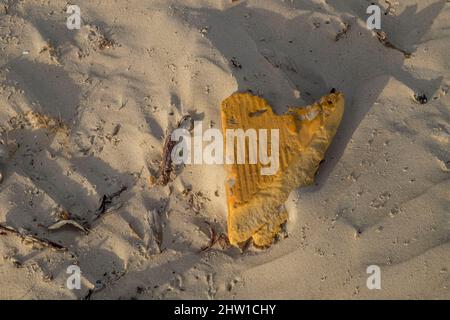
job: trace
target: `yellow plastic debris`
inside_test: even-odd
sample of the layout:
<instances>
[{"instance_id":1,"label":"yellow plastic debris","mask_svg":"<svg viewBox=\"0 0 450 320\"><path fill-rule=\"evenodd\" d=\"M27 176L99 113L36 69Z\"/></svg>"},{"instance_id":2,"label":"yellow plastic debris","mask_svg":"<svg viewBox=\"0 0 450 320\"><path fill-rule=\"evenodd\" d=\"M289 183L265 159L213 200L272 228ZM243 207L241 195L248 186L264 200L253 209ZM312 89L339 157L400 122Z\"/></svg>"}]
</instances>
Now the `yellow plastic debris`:
<instances>
[{"instance_id":1,"label":"yellow plastic debris","mask_svg":"<svg viewBox=\"0 0 450 320\"><path fill-rule=\"evenodd\" d=\"M227 176L226 188L228 207L228 234L231 245L239 245L252 238L255 245L259 247L266 247L271 245L275 237L281 231L281 225L287 221L288 216L284 204L293 189L313 183L314 177L319 165L339 126L344 110L344 96L340 93L333 93L326 96L313 105L302 108L291 108L285 115L276 115L269 104L263 99L248 93L236 93L222 102L222 128L225 135L227 129L256 129L279 129L279 168L275 175L261 175L261 163L253 164L226 164Z\"/></svg>"}]
</instances>

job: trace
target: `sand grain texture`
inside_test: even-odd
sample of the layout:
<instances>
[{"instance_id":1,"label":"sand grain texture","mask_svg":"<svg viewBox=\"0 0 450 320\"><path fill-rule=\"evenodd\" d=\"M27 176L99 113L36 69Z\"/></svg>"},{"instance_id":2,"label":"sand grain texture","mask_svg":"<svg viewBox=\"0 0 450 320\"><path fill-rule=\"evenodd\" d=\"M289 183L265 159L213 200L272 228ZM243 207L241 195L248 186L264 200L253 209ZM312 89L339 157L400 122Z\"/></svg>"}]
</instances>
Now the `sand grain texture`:
<instances>
[{"instance_id":1,"label":"sand grain texture","mask_svg":"<svg viewBox=\"0 0 450 320\"><path fill-rule=\"evenodd\" d=\"M7 156L0 159L3 181L0 185L0 223L67 247L67 251L37 250L22 242L19 236L0 234L0 299L156 299L179 298L217 299L224 298L450 298L450 182L450 59L450 4L445 0L402 1L382 17L382 27L390 42L412 56L386 46L365 25L367 7L372 1L351 0L257 1L200 0L110 1L77 1L82 13L81 30L66 29L66 1L1 1L0 12L0 142L7 150ZM186 114L220 129L220 102L233 93L249 91L266 99L278 115L287 111L289 106L308 105L328 93L332 87L343 92L347 103L341 126L321 165L314 185L293 191L286 202L289 236L264 251L251 248L242 254L237 248L221 248L219 242L208 250L200 250L211 243L211 227L218 236L226 231L225 172L221 166L187 166L176 171L174 180L166 186L152 184L158 171L166 132ZM382 291L366 289L366 267L375 263L382 268ZM82 270L82 290L66 289L66 268L76 263ZM47 227L68 218L90 228L88 234L69 226L49 231ZM107 213L94 220L101 199L106 195L118 194ZM420 105L413 97L426 94L428 102ZM159 219L147 219L150 211Z\"/></svg>"}]
</instances>

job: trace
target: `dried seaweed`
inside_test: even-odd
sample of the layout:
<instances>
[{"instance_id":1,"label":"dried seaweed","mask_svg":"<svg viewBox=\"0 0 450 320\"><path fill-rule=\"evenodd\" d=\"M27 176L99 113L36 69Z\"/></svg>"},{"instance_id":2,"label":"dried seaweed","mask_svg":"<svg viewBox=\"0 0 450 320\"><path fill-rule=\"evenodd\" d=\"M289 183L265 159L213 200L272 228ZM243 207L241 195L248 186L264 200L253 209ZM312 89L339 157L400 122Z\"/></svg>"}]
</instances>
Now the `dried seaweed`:
<instances>
[{"instance_id":1,"label":"dried seaweed","mask_svg":"<svg viewBox=\"0 0 450 320\"><path fill-rule=\"evenodd\" d=\"M219 236L217 241L220 246L223 249L221 250L225 250L231 247L231 245L227 234L223 233L222 232Z\"/></svg>"},{"instance_id":2,"label":"dried seaweed","mask_svg":"<svg viewBox=\"0 0 450 320\"><path fill-rule=\"evenodd\" d=\"M170 182L171 178L171 174L173 170L172 155L172 151L177 143L176 141L171 140L172 131L166 137L163 148L163 154L162 159L159 170L158 179L158 184L165 186ZM192 128L192 120L190 115L184 115L178 123L175 129L181 128L184 122L190 121L190 131Z\"/></svg>"},{"instance_id":3,"label":"dried seaweed","mask_svg":"<svg viewBox=\"0 0 450 320\"><path fill-rule=\"evenodd\" d=\"M384 13L386 15L394 15L396 11L394 6L396 6L389 0L385 0L385 3L388 5Z\"/></svg>"},{"instance_id":4,"label":"dried seaweed","mask_svg":"<svg viewBox=\"0 0 450 320\"><path fill-rule=\"evenodd\" d=\"M164 186L168 184L170 180L170 176L173 169L171 154L174 147L175 147L176 143L175 141L172 141L170 136L169 134L166 138L163 148L163 158L160 166L159 173L158 184L162 185Z\"/></svg>"},{"instance_id":5,"label":"dried seaweed","mask_svg":"<svg viewBox=\"0 0 450 320\"><path fill-rule=\"evenodd\" d=\"M249 239L242 243L241 243L238 245L241 251L241 253L244 253L248 251L250 247L253 243L253 238L249 238Z\"/></svg>"},{"instance_id":6,"label":"dried seaweed","mask_svg":"<svg viewBox=\"0 0 450 320\"><path fill-rule=\"evenodd\" d=\"M202 194L204 193L200 192L192 193L190 189L185 189L182 194L186 197L187 197L187 204L190 206L185 209L189 209L192 210L195 214L199 214L203 211L205 204L206 201L210 201L211 200Z\"/></svg>"},{"instance_id":7,"label":"dried seaweed","mask_svg":"<svg viewBox=\"0 0 450 320\"><path fill-rule=\"evenodd\" d=\"M209 244L201 248L200 252L205 252L209 250L216 244L219 239L219 237L218 237L214 227L209 223L207 221L207 223L209 227L210 236L210 240Z\"/></svg>"},{"instance_id":8,"label":"dried seaweed","mask_svg":"<svg viewBox=\"0 0 450 320\"><path fill-rule=\"evenodd\" d=\"M51 60L56 63L59 64L61 63L58 61L58 57L60 53L59 50L56 49L53 43L49 42L47 42L41 49L38 54L42 54L48 52L49 55Z\"/></svg>"},{"instance_id":9,"label":"dried seaweed","mask_svg":"<svg viewBox=\"0 0 450 320\"><path fill-rule=\"evenodd\" d=\"M351 25L350 24L346 22L345 24L344 22L344 28L339 32L338 33L335 38L336 43L338 41L347 34L350 29Z\"/></svg>"},{"instance_id":10,"label":"dried seaweed","mask_svg":"<svg viewBox=\"0 0 450 320\"><path fill-rule=\"evenodd\" d=\"M39 113L33 111L29 111L22 114L12 117L9 122L13 129L22 129L27 126L33 130L44 129L50 133L55 134L60 133L66 136L70 135L69 134L69 129L67 125L60 119L56 119L47 115Z\"/></svg>"},{"instance_id":11,"label":"dried seaweed","mask_svg":"<svg viewBox=\"0 0 450 320\"><path fill-rule=\"evenodd\" d=\"M115 203L116 198L118 198L123 192L127 190L127 186L122 186L120 190L109 195L103 195L103 196L100 201L99 207L96 211L96 215L94 217L94 221L98 219L105 214L114 210L116 210L120 208L122 204L119 202L120 203Z\"/></svg>"},{"instance_id":12,"label":"dried seaweed","mask_svg":"<svg viewBox=\"0 0 450 320\"><path fill-rule=\"evenodd\" d=\"M94 50L103 50L117 47L119 46L116 41L115 41L110 37L104 34L104 32L97 26L90 26L91 29L88 38L91 43L94 46Z\"/></svg>"},{"instance_id":13,"label":"dried seaweed","mask_svg":"<svg viewBox=\"0 0 450 320\"><path fill-rule=\"evenodd\" d=\"M82 231L87 234L89 233L89 229L85 227L79 223L74 220L68 219L66 220L61 220L47 227L48 230L57 230L67 225L72 226Z\"/></svg>"},{"instance_id":14,"label":"dried seaweed","mask_svg":"<svg viewBox=\"0 0 450 320\"><path fill-rule=\"evenodd\" d=\"M213 226L208 222L205 223L209 226L210 239L209 244L205 246L200 249L200 252L206 252L213 248L216 244L220 244L219 245L223 251L231 247L231 245L229 241L228 236L226 233L222 233L218 234Z\"/></svg>"},{"instance_id":15,"label":"dried seaweed","mask_svg":"<svg viewBox=\"0 0 450 320\"><path fill-rule=\"evenodd\" d=\"M112 48L116 45L115 41L106 37L107 36L102 36L99 41L98 44L98 48L101 50Z\"/></svg>"},{"instance_id":16,"label":"dried seaweed","mask_svg":"<svg viewBox=\"0 0 450 320\"><path fill-rule=\"evenodd\" d=\"M6 235L11 234L20 237L23 243L35 245L60 251L67 251L68 249L62 245L46 239L39 238L24 231L19 231L14 229L14 228L0 224L0 235Z\"/></svg>"},{"instance_id":17,"label":"dried seaweed","mask_svg":"<svg viewBox=\"0 0 450 320\"><path fill-rule=\"evenodd\" d=\"M388 40L387 35L384 31L377 31L376 33L378 41L381 43L386 47L389 48L396 50L402 53L406 57L404 58L409 58L413 55L411 53L407 52L404 50L399 48L393 44Z\"/></svg>"}]
</instances>

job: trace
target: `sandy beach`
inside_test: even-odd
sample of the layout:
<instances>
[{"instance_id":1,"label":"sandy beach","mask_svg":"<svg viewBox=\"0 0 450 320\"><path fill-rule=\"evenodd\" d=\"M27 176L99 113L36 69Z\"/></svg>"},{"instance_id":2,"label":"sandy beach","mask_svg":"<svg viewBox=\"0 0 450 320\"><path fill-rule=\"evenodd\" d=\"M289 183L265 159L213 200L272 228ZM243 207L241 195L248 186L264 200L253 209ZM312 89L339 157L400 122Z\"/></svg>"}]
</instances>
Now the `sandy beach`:
<instances>
[{"instance_id":1,"label":"sandy beach","mask_svg":"<svg viewBox=\"0 0 450 320\"><path fill-rule=\"evenodd\" d=\"M2 0L0 8L0 227L0 299L450 299L450 1L440 0L370 1L360 0L180 0L76 1L81 17L80 29L68 29L67 1ZM221 102L235 92L250 92L267 100L277 115L287 112L289 107L310 105L335 88L345 96L345 110L342 121L311 186L294 189L285 204L289 217L285 230L269 248L231 246L226 242L227 222L226 173L222 165L178 165L165 186L157 183L166 136L186 114L206 127L221 129ZM368 30L366 9L374 2L382 9L381 30ZM81 289L67 288L68 267L74 265L81 269ZM381 273L381 288L372 290L367 286L368 266L378 266Z\"/></svg>"}]
</instances>

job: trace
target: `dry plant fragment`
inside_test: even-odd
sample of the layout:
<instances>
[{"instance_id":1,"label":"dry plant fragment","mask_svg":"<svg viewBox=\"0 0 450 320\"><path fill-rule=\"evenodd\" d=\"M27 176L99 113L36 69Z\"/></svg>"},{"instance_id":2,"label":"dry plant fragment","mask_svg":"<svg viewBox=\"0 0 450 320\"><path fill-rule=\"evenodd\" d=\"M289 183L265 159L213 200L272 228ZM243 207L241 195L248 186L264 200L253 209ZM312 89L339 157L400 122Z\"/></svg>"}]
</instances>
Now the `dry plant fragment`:
<instances>
[{"instance_id":1,"label":"dry plant fragment","mask_svg":"<svg viewBox=\"0 0 450 320\"><path fill-rule=\"evenodd\" d=\"M57 49L49 42L47 42L42 48L39 52L39 54L42 54L48 52L50 59L54 62L58 64L59 64L58 57L59 53Z\"/></svg>"},{"instance_id":2,"label":"dry plant fragment","mask_svg":"<svg viewBox=\"0 0 450 320\"><path fill-rule=\"evenodd\" d=\"M22 243L26 244L30 244L34 246L37 245L38 248L50 248L59 251L67 251L67 248L59 244L46 239L42 239L22 231L18 231L9 226L5 226L0 224L0 235L6 235L11 234L20 237L22 241Z\"/></svg>"},{"instance_id":3,"label":"dry plant fragment","mask_svg":"<svg viewBox=\"0 0 450 320\"><path fill-rule=\"evenodd\" d=\"M90 32L88 36L88 40L91 42L94 47L94 50L98 49L99 50L103 50L113 48L117 46L117 43L113 40L103 34L98 26L92 26L89 28L91 28Z\"/></svg>"},{"instance_id":4,"label":"dry plant fragment","mask_svg":"<svg viewBox=\"0 0 450 320\"><path fill-rule=\"evenodd\" d=\"M171 140L171 135L167 135L167 136L164 143L163 150L163 158L160 165L158 183L159 184L163 186L167 185L170 181L171 171L172 173L173 167L171 153L177 142Z\"/></svg>"},{"instance_id":5,"label":"dry plant fragment","mask_svg":"<svg viewBox=\"0 0 450 320\"><path fill-rule=\"evenodd\" d=\"M73 220L61 220L47 227L48 230L57 230L67 225L72 226L82 231L87 234L90 231L85 227L83 226L79 223Z\"/></svg>"},{"instance_id":6,"label":"dry plant fragment","mask_svg":"<svg viewBox=\"0 0 450 320\"><path fill-rule=\"evenodd\" d=\"M209 250L216 244L219 239L219 238L215 230L215 229L210 223L206 222L209 227L210 236L210 240L209 244L201 248L200 252L205 252Z\"/></svg>"},{"instance_id":7,"label":"dry plant fragment","mask_svg":"<svg viewBox=\"0 0 450 320\"><path fill-rule=\"evenodd\" d=\"M335 40L336 42L340 40L341 38L345 36L350 29L351 25L349 23L345 22L344 24L344 28L336 35Z\"/></svg>"},{"instance_id":8,"label":"dry plant fragment","mask_svg":"<svg viewBox=\"0 0 450 320\"><path fill-rule=\"evenodd\" d=\"M385 0L385 2L388 6L385 11L385 15L391 14L389 15L394 15L396 11L395 6L390 0Z\"/></svg>"},{"instance_id":9,"label":"dry plant fragment","mask_svg":"<svg viewBox=\"0 0 450 320\"><path fill-rule=\"evenodd\" d=\"M220 246L222 249L223 250L230 248L231 245L227 234L223 233L222 232L219 236L217 241Z\"/></svg>"},{"instance_id":10,"label":"dry plant fragment","mask_svg":"<svg viewBox=\"0 0 450 320\"><path fill-rule=\"evenodd\" d=\"M228 232L229 240L232 245L242 245L252 240L257 247L265 247L270 246L288 217L284 204L293 189L313 183L315 175L320 163L338 128L344 111L344 99L342 93L332 93L322 98L318 103L302 108L291 108L287 114L281 115L274 114L270 105L263 99L248 93L236 93L222 102L222 129L225 135L227 129L235 130L262 129L270 130L275 129L279 131L279 169L274 175L261 175L262 163L252 164L229 164L225 165L227 172L226 188L228 207ZM247 155L250 148L247 143L245 149ZM257 112L259 116L252 116Z\"/></svg>"},{"instance_id":11,"label":"dry plant fragment","mask_svg":"<svg viewBox=\"0 0 450 320\"><path fill-rule=\"evenodd\" d=\"M102 36L99 41L98 44L98 48L101 50L108 49L114 47L115 43L113 40L109 39L104 36Z\"/></svg>"},{"instance_id":12,"label":"dry plant fragment","mask_svg":"<svg viewBox=\"0 0 450 320\"><path fill-rule=\"evenodd\" d=\"M393 44L388 40L387 35L384 31L378 31L377 33L376 31L377 38L381 44L382 43L385 47L390 48L396 50L402 53L405 57L405 58L409 58L413 55L411 53L407 52L404 50L399 48Z\"/></svg>"},{"instance_id":13,"label":"dry plant fragment","mask_svg":"<svg viewBox=\"0 0 450 320\"><path fill-rule=\"evenodd\" d=\"M173 148L175 147L178 142L176 141L172 141L171 138L172 132L168 132L166 136L163 148L163 154L162 159L159 170L158 179L158 184L165 186L170 182L171 178L171 174L173 170L172 155ZM190 115L184 115L178 123L175 129L177 129L187 125L187 129L192 130L192 119Z\"/></svg>"},{"instance_id":14,"label":"dry plant fragment","mask_svg":"<svg viewBox=\"0 0 450 320\"><path fill-rule=\"evenodd\" d=\"M29 111L24 113L17 116L11 118L9 121L13 129L22 129L28 127L33 130L44 129L51 133L61 133L68 137L69 133L69 129L66 124L64 124L62 120L53 118L47 115L39 113L33 111Z\"/></svg>"},{"instance_id":15,"label":"dry plant fragment","mask_svg":"<svg viewBox=\"0 0 450 320\"><path fill-rule=\"evenodd\" d=\"M86 221L81 221L77 217L73 217L71 213L60 206L59 205L59 209L57 213L58 217L58 221L48 226L42 226L44 227L51 231L59 230L65 226L70 226L79 230L87 234L90 232L89 228L85 222Z\"/></svg>"},{"instance_id":16,"label":"dry plant fragment","mask_svg":"<svg viewBox=\"0 0 450 320\"><path fill-rule=\"evenodd\" d=\"M126 186L122 186L120 190L109 195L103 195L100 201L99 207L96 211L96 216L95 214L94 220L98 219L105 214L114 210L115 210L119 209L122 205L122 203L118 202L116 202L116 200L122 193L128 189Z\"/></svg>"}]
</instances>

